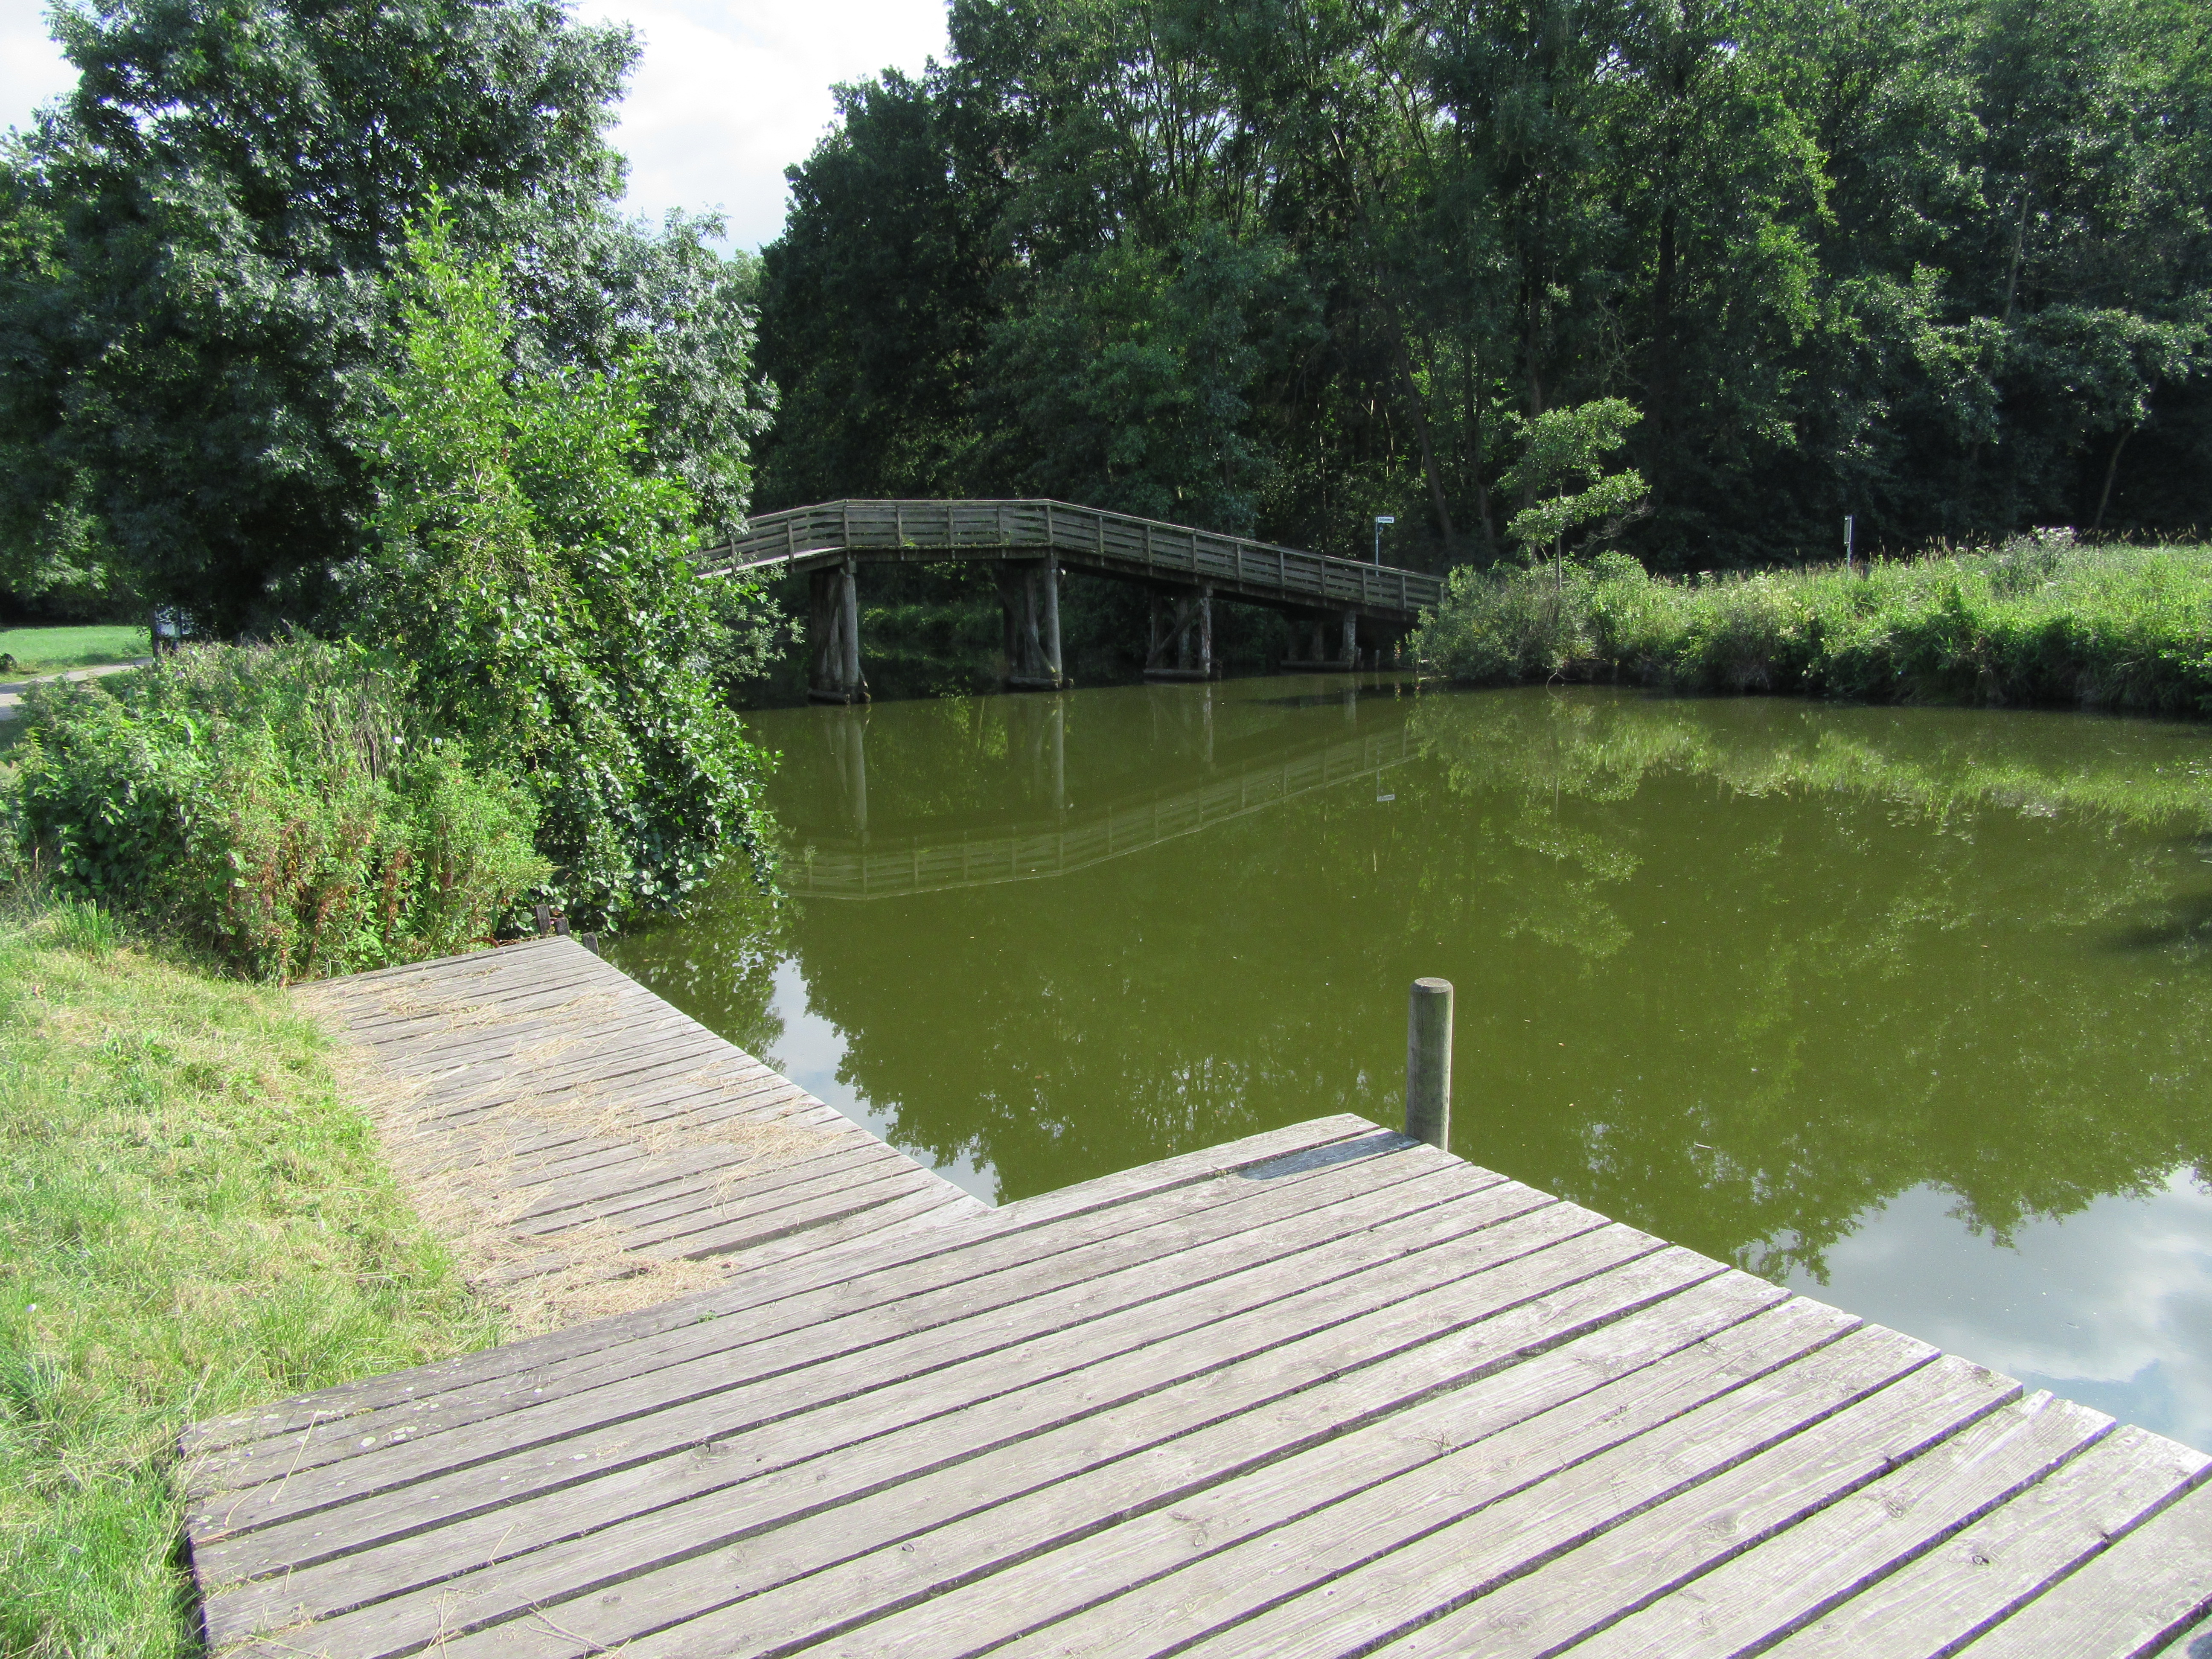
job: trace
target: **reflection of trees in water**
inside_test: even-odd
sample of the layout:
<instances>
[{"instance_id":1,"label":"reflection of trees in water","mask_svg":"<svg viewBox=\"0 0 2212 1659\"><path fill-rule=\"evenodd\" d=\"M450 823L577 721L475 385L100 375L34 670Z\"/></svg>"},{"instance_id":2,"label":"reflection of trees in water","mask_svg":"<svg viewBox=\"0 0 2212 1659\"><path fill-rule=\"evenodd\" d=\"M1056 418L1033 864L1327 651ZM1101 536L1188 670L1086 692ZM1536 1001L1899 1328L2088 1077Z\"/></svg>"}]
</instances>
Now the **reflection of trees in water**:
<instances>
[{"instance_id":1,"label":"reflection of trees in water","mask_svg":"<svg viewBox=\"0 0 2212 1659\"><path fill-rule=\"evenodd\" d=\"M1414 725L1467 815L1463 844L1477 849L1541 845L1531 817L1595 825L1636 870L1606 886L1588 879L1509 902L1550 920L1569 905L1590 917L1586 941L1538 922L1529 931L1601 959L1670 923L1663 961L1592 993L1590 1042L1623 1081L1542 1109L1547 1078L1527 1066L1505 1074L1516 1106L1492 1127L1518 1175L1766 1273L1811 1268L1869 1207L1923 1182L1958 1194L1960 1218L2002 1239L2030 1217L2072 1213L2101 1194L2147 1192L2184 1162L2212 1174L2212 1123L2197 1085L2200 1036L2212 1004L2195 898L2176 899L2176 844L2212 823L2212 791L2197 731L2139 723L1765 702L1662 702L1601 694L1429 702ZM1700 916L1654 902L1666 887L1710 896ZM1515 886L1510 860L1493 865L1488 879ZM1462 1066L1477 1037L1462 1014Z\"/></svg>"},{"instance_id":2,"label":"reflection of trees in water","mask_svg":"<svg viewBox=\"0 0 2212 1659\"><path fill-rule=\"evenodd\" d=\"M617 965L728 1041L774 1065L786 1028L774 1006L775 970L790 954L791 913L781 900L761 890L748 869L729 866L688 906L682 918L668 919L613 943L611 956Z\"/></svg>"},{"instance_id":3,"label":"reflection of trees in water","mask_svg":"<svg viewBox=\"0 0 2212 1659\"><path fill-rule=\"evenodd\" d=\"M1347 1109L1389 1121L1399 1109L1406 981L1440 970L1460 983L1457 1151L1668 1237L1773 1273L1811 1266L1875 1204L1924 1181L1956 1192L1963 1219L2003 1234L2033 1215L2069 1213L2102 1193L2142 1191L2185 1161L2212 1172L2197 1054L2212 994L2191 888L2212 887L2186 839L2212 822L2193 732L2068 717L1649 700L1583 691L1425 698L1411 715L1426 757L1392 771L1388 805L1363 787L1327 791L1060 878L863 903L812 903L787 933L819 1011L848 1034L847 1075L911 1149L989 1162L1007 1199L1292 1121ZM623 949L624 964L758 1053L775 940L742 908ZM954 725L979 767L1017 763L1019 732ZM1279 741L1292 744L1336 711L1288 713ZM1102 764L1080 750L1081 700L1068 725L1070 770ZM871 795L915 797L921 778L883 787L871 746ZM1360 710L1360 723L1406 719L1404 704ZM1194 731L1176 764L1206 765Z\"/></svg>"}]
</instances>

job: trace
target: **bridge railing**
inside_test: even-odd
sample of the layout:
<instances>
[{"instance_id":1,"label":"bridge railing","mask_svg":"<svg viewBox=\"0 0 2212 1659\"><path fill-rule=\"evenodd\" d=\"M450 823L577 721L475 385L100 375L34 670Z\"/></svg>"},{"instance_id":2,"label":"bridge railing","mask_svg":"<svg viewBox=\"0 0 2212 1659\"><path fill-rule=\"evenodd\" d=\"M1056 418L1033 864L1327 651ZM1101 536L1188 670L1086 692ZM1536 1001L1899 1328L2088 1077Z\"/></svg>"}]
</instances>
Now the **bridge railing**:
<instances>
[{"instance_id":1,"label":"bridge railing","mask_svg":"<svg viewBox=\"0 0 2212 1659\"><path fill-rule=\"evenodd\" d=\"M742 537L705 555L701 568L709 571L757 569L845 551L922 555L1052 549L1065 562L1125 574L1208 583L1227 594L1310 605L1318 609L1354 608L1413 613L1436 606L1443 594L1443 580L1433 574L1342 558L1055 501L839 501L758 516Z\"/></svg>"}]
</instances>

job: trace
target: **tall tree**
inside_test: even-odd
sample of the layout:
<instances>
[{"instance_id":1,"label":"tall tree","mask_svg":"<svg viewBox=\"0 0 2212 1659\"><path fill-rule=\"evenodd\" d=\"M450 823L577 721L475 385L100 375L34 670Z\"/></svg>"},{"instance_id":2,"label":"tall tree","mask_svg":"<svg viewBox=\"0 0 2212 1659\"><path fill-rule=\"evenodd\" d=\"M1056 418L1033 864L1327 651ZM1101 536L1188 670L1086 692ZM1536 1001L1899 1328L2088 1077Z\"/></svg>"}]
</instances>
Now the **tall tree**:
<instances>
[{"instance_id":1,"label":"tall tree","mask_svg":"<svg viewBox=\"0 0 2212 1659\"><path fill-rule=\"evenodd\" d=\"M834 403L792 402L777 439L778 468L825 495L901 476L974 489L1041 486L1090 499L1250 514L1260 534L1350 553L1378 510L1401 518L1400 556L1443 562L1498 556L1503 526L1531 501L1502 477L1530 425L1557 408L1626 397L1645 411L1629 440L1653 507L1626 542L1654 565L1737 564L1830 552L1844 512L1883 540L2001 533L2035 522L2172 527L2212 520L2212 23L2188 0L1285 0L1227 8L1198 0L953 0L951 63L848 96L846 123L794 176L794 214L769 268L840 276L769 288L763 325L809 388L845 387ZM875 462L925 447L942 465L901 472ZM878 270L891 305L856 301ZM1209 497L1200 476L1243 481Z\"/></svg>"},{"instance_id":2,"label":"tall tree","mask_svg":"<svg viewBox=\"0 0 2212 1659\"><path fill-rule=\"evenodd\" d=\"M742 441L757 401L743 386L744 271L714 270L711 224L680 221L656 237L611 220L623 164L605 140L635 47L626 28L580 25L554 0L66 0L55 12L57 34L80 75L76 89L6 152L0 331L6 392L0 402L0 538L60 554L88 541L152 599L185 605L225 630L314 608L331 564L360 552L371 495L355 443L371 421L371 389L395 350L385 276L401 257L404 222L434 193L451 204L460 239L472 249L526 244L536 308L518 355L603 368L640 336L679 334L715 368L721 390L705 398L681 391L685 352L667 353L659 462L686 476L724 518L743 510Z\"/></svg>"}]
</instances>

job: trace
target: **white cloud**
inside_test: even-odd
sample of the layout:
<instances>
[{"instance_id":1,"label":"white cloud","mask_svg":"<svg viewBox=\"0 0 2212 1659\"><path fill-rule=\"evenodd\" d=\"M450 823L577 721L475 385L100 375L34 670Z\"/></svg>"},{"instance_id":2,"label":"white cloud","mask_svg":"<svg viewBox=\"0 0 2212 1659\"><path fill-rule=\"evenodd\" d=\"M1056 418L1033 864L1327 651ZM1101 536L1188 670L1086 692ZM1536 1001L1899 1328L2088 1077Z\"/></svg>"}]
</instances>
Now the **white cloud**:
<instances>
[{"instance_id":1,"label":"white cloud","mask_svg":"<svg viewBox=\"0 0 2212 1659\"><path fill-rule=\"evenodd\" d=\"M944 0L583 0L576 15L589 21L627 21L637 29L644 49L614 142L632 161L627 209L657 217L669 207L726 211L733 245L754 248L779 234L785 210L784 167L806 156L835 117L830 87L893 66L917 74L929 58L946 52ZM68 90L74 76L47 35L44 7L35 0L0 0L0 123L24 125L35 106Z\"/></svg>"},{"instance_id":2,"label":"white cloud","mask_svg":"<svg viewBox=\"0 0 2212 1659\"><path fill-rule=\"evenodd\" d=\"M1792 1287L1977 1362L2205 1449L2212 1449L2212 1198L2183 1170L2149 1199L2102 1197L2066 1219L2034 1221L2020 1229L2009 1250L1970 1234L1950 1213L1957 1200L1933 1187L1918 1187L1899 1195L1828 1252L1829 1285L1795 1279Z\"/></svg>"}]
</instances>

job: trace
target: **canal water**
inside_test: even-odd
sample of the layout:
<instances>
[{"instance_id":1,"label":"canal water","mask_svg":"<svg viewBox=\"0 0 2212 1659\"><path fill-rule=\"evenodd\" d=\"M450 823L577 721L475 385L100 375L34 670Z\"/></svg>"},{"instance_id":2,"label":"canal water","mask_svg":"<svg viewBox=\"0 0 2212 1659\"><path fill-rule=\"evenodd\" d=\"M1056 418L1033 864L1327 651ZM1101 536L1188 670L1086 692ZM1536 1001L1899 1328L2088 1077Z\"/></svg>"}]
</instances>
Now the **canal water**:
<instances>
[{"instance_id":1,"label":"canal water","mask_svg":"<svg viewBox=\"0 0 2212 1659\"><path fill-rule=\"evenodd\" d=\"M748 721L783 758L770 794L784 836L777 897L731 871L680 921L618 942L614 959L668 999L981 1197L1000 1202L1264 1129L1338 1111L1401 1121L1407 981L1439 974L1457 985L1454 1150L1467 1158L2210 1451L2212 1443L2212 728L2044 712L1836 707L1784 700L1671 700L1596 688L1438 692L1382 678L1285 678L761 712Z\"/></svg>"}]
</instances>

